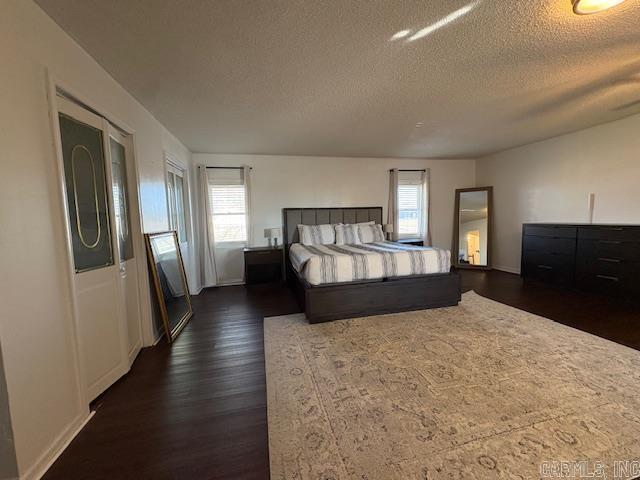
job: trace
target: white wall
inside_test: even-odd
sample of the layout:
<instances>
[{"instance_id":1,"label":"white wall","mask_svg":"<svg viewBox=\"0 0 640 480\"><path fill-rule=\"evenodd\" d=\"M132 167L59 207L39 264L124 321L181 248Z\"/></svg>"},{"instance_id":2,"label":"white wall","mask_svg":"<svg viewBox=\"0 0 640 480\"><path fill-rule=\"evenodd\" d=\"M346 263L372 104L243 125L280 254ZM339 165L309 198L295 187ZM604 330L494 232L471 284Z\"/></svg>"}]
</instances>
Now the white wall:
<instances>
[{"instance_id":1,"label":"white wall","mask_svg":"<svg viewBox=\"0 0 640 480\"><path fill-rule=\"evenodd\" d=\"M522 222L586 222L588 218L588 196L590 192L596 193L594 223L640 223L640 114L625 119L499 153L479 159L477 163L477 185L494 185L494 224L493 263L494 267L518 273L520 269L521 237Z\"/></svg>"},{"instance_id":2,"label":"white wall","mask_svg":"<svg viewBox=\"0 0 640 480\"><path fill-rule=\"evenodd\" d=\"M343 158L321 157L193 154L193 163L211 166L239 166L245 164L252 165L252 218L253 230L252 245L266 245L268 241L262 237L264 228L282 226L282 207L318 207L383 206L385 220L388 201L389 169L394 168L419 169L430 168L432 173L431 186L433 241L435 246L451 249L452 244L455 189L475 186L475 160L421 160L374 158Z\"/></svg>"},{"instance_id":3,"label":"white wall","mask_svg":"<svg viewBox=\"0 0 640 480\"><path fill-rule=\"evenodd\" d=\"M0 119L0 145L3 159L0 180L0 262L2 269L0 292L3 309L0 319L0 333L19 471L23 477L34 477L86 417L89 410L80 402L72 325L71 308L60 192L57 185L56 162L47 99L46 69L84 99L134 129L144 231L165 230L168 224L164 179L163 149L190 162L190 153L42 11L29 0L3 0L0 18L0 56L3 70L0 79L3 113Z\"/></svg>"}]
</instances>

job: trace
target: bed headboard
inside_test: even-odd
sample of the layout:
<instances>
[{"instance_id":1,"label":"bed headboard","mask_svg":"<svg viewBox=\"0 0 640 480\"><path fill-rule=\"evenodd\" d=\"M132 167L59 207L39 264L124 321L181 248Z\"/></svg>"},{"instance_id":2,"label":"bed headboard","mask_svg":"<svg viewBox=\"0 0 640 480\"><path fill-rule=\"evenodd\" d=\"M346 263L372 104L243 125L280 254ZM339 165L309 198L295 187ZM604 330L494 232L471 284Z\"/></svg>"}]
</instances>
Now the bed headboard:
<instances>
[{"instance_id":1,"label":"bed headboard","mask_svg":"<svg viewBox=\"0 0 640 480\"><path fill-rule=\"evenodd\" d=\"M297 226L300 224L309 225L332 224L342 223L349 224L373 221L378 224L382 224L382 207L355 207L351 208L283 208L283 240L286 250L293 243L299 242L299 238Z\"/></svg>"}]
</instances>

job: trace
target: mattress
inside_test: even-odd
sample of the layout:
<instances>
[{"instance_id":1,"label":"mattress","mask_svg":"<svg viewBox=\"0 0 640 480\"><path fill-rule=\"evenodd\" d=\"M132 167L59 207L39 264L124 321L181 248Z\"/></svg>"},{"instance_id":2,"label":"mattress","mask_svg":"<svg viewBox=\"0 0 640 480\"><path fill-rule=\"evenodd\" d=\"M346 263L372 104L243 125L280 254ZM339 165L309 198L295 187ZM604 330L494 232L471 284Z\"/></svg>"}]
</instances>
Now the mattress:
<instances>
[{"instance_id":1,"label":"mattress","mask_svg":"<svg viewBox=\"0 0 640 480\"><path fill-rule=\"evenodd\" d=\"M312 285L316 285L418 275L441 273L449 273L451 265L451 255L449 250L427 247L423 247L385 241L372 243L352 245L319 245L307 246L300 244L292 244L289 251L292 266Z\"/></svg>"}]
</instances>

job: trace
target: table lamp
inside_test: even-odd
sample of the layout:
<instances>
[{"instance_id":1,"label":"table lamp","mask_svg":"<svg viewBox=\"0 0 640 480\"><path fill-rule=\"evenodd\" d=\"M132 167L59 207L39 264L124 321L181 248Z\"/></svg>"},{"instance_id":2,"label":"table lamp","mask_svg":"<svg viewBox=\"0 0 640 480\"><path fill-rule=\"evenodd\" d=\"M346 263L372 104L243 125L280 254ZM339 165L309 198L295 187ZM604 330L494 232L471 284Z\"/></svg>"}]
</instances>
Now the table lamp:
<instances>
[{"instance_id":1,"label":"table lamp","mask_svg":"<svg viewBox=\"0 0 640 480\"><path fill-rule=\"evenodd\" d=\"M278 240L281 236L281 229L279 228L266 228L268 229L264 229L264 238L268 238L269 240L269 246L275 248L279 247L278 246Z\"/></svg>"}]
</instances>

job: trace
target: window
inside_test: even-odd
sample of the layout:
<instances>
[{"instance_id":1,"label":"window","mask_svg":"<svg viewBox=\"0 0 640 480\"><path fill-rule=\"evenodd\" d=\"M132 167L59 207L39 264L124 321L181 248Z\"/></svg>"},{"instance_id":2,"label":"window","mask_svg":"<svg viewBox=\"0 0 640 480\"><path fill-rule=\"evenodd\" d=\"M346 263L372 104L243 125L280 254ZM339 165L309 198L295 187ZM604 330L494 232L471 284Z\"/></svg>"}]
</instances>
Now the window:
<instances>
[{"instance_id":1,"label":"window","mask_svg":"<svg viewBox=\"0 0 640 480\"><path fill-rule=\"evenodd\" d=\"M242 169L220 168L209 171L209 202L213 218L213 222L215 243L247 242L247 216L246 193L243 177Z\"/></svg>"},{"instance_id":2,"label":"window","mask_svg":"<svg viewBox=\"0 0 640 480\"><path fill-rule=\"evenodd\" d=\"M398 179L398 196L397 200L398 216L398 238L422 238L425 222L425 211L424 190L422 178L422 172L400 171Z\"/></svg>"},{"instance_id":3,"label":"window","mask_svg":"<svg viewBox=\"0 0 640 480\"><path fill-rule=\"evenodd\" d=\"M169 209L169 219L170 229L177 232L179 242L183 243L187 242L185 214L185 189L184 171L176 166L172 163L168 161L167 166L167 182Z\"/></svg>"}]
</instances>

